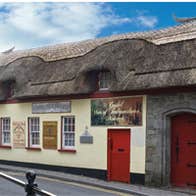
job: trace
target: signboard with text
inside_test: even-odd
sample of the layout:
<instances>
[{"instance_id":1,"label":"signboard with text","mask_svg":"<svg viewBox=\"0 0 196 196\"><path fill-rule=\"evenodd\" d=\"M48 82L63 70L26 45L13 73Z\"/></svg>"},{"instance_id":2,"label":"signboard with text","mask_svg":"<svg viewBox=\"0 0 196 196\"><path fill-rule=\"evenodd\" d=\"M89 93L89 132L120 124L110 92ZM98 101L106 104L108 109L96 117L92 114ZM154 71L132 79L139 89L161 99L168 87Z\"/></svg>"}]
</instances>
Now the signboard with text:
<instances>
[{"instance_id":1,"label":"signboard with text","mask_svg":"<svg viewBox=\"0 0 196 196\"><path fill-rule=\"evenodd\" d=\"M71 112L71 102L69 101L65 101L63 102L50 102L36 103L32 103L32 112L33 114L50 113L66 113Z\"/></svg>"},{"instance_id":2,"label":"signboard with text","mask_svg":"<svg viewBox=\"0 0 196 196\"><path fill-rule=\"evenodd\" d=\"M91 100L91 125L94 126L103 126L107 125L116 126L141 126L142 124L142 106L143 98L141 97L129 97L125 98L119 98L99 99Z\"/></svg>"}]
</instances>

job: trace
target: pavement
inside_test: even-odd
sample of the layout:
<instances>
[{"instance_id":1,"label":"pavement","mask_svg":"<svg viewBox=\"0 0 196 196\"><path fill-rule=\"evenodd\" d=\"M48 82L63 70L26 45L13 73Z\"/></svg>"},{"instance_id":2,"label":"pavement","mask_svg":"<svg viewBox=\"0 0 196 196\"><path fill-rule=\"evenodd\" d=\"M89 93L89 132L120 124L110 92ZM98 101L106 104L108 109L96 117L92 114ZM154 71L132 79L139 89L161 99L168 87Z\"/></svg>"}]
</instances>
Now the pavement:
<instances>
[{"instance_id":1,"label":"pavement","mask_svg":"<svg viewBox=\"0 0 196 196\"><path fill-rule=\"evenodd\" d=\"M91 186L119 192L132 195L151 196L191 196L195 195L196 196L196 190L180 188L162 187L159 188L149 187L141 185L136 185L128 184L117 182L110 182L94 178L87 177L78 175L74 175L62 172L57 172L55 171L31 168L15 166L0 164L0 172L21 172L25 174L26 171L30 170L34 170L38 177L39 176L40 176L59 180L76 183Z\"/></svg>"}]
</instances>

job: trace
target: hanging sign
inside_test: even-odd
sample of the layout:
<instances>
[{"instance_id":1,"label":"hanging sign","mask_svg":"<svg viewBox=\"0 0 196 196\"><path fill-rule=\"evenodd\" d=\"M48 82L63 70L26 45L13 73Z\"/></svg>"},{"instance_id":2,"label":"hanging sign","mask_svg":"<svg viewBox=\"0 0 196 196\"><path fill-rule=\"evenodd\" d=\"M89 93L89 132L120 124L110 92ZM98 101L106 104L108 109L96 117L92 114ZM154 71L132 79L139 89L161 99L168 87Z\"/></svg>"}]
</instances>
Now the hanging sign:
<instances>
[{"instance_id":1,"label":"hanging sign","mask_svg":"<svg viewBox=\"0 0 196 196\"><path fill-rule=\"evenodd\" d=\"M71 112L71 102L69 101L65 101L63 102L53 102L47 103L49 102L41 103L32 103L32 112L33 114L48 113L66 113Z\"/></svg>"}]
</instances>

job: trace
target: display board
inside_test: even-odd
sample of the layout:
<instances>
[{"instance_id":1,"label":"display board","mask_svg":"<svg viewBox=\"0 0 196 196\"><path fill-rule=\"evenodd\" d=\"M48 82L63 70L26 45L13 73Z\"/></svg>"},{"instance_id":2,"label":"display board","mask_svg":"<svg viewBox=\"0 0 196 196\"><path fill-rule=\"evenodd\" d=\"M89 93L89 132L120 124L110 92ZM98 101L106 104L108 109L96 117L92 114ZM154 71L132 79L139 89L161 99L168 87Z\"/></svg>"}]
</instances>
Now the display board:
<instances>
[{"instance_id":1,"label":"display board","mask_svg":"<svg viewBox=\"0 0 196 196\"><path fill-rule=\"evenodd\" d=\"M117 126L141 126L142 124L142 106L143 98L141 97L126 97L121 98L117 98L99 99L91 100L91 125L94 126L102 126L106 125L106 126L110 125Z\"/></svg>"},{"instance_id":2,"label":"display board","mask_svg":"<svg viewBox=\"0 0 196 196\"><path fill-rule=\"evenodd\" d=\"M44 121L43 124L43 148L48 149L57 149L57 122L55 121Z\"/></svg>"},{"instance_id":3,"label":"display board","mask_svg":"<svg viewBox=\"0 0 196 196\"><path fill-rule=\"evenodd\" d=\"M12 128L13 126L13 147L16 148L25 148L25 121L13 121Z\"/></svg>"},{"instance_id":4,"label":"display board","mask_svg":"<svg viewBox=\"0 0 196 196\"><path fill-rule=\"evenodd\" d=\"M32 103L32 113L34 114L51 113L64 113L71 112L71 102L69 101L64 101L62 102L48 102L36 103Z\"/></svg>"}]
</instances>

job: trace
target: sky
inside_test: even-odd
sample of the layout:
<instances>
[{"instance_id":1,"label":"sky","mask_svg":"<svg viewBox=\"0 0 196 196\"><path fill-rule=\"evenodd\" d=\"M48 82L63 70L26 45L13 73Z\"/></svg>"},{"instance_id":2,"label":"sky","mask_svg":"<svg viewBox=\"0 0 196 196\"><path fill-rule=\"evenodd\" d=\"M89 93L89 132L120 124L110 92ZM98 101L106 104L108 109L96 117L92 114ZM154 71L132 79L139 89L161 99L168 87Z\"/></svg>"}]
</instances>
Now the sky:
<instances>
[{"instance_id":1,"label":"sky","mask_svg":"<svg viewBox=\"0 0 196 196\"><path fill-rule=\"evenodd\" d=\"M73 3L64 2L59 3L55 2L49 3L42 2L44 3L36 2L38 3L0 3L0 52L4 51L15 46L15 50L33 48L61 43L78 41L97 38L117 34L132 32L155 30L180 24L173 20L172 15L174 14L178 17L196 17L196 2L183 3L183 2L150 2L114 2L99 2L89 3L85 2Z\"/></svg>"}]
</instances>

